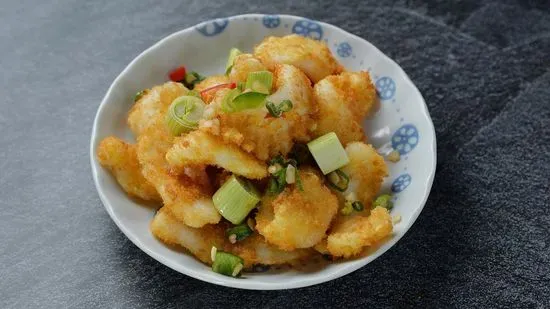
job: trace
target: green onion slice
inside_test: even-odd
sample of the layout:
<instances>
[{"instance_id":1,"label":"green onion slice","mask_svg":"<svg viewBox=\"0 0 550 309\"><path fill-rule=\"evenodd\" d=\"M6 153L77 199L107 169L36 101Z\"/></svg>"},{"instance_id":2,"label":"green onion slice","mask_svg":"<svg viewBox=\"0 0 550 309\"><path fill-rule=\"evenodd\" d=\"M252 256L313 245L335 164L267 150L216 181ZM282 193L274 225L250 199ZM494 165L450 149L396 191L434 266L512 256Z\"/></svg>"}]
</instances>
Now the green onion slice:
<instances>
[{"instance_id":1,"label":"green onion slice","mask_svg":"<svg viewBox=\"0 0 550 309\"><path fill-rule=\"evenodd\" d=\"M234 64L235 58L243 53L238 49L236 48L231 48L226 65L225 72L226 75L230 75L229 74Z\"/></svg>"},{"instance_id":2,"label":"green onion slice","mask_svg":"<svg viewBox=\"0 0 550 309\"><path fill-rule=\"evenodd\" d=\"M379 196L378 196L373 203L372 207L374 208L379 206L387 209L390 210L393 208L393 203L391 200L392 196L388 194L384 194Z\"/></svg>"},{"instance_id":3,"label":"green onion slice","mask_svg":"<svg viewBox=\"0 0 550 309\"><path fill-rule=\"evenodd\" d=\"M260 200L259 194L252 184L248 181L232 175L218 190L213 196L213 202L215 207L222 216L233 224L240 224Z\"/></svg>"},{"instance_id":4,"label":"green onion slice","mask_svg":"<svg viewBox=\"0 0 550 309\"><path fill-rule=\"evenodd\" d=\"M237 82L237 87L241 92L245 90L245 87L246 83L241 81Z\"/></svg>"},{"instance_id":5,"label":"green onion slice","mask_svg":"<svg viewBox=\"0 0 550 309\"><path fill-rule=\"evenodd\" d=\"M246 224L241 224L233 227L226 230L226 236L230 238L234 235L236 241L240 241L244 239L253 234L253 230L245 223Z\"/></svg>"},{"instance_id":6,"label":"green onion slice","mask_svg":"<svg viewBox=\"0 0 550 309\"><path fill-rule=\"evenodd\" d=\"M279 105L279 110L282 112L286 112L290 111L293 107L292 101L288 100L283 100Z\"/></svg>"},{"instance_id":7,"label":"green onion slice","mask_svg":"<svg viewBox=\"0 0 550 309\"><path fill-rule=\"evenodd\" d=\"M364 206L362 202L358 201L354 201L352 204L353 209L357 211L358 212L362 211L364 210Z\"/></svg>"},{"instance_id":8,"label":"green onion slice","mask_svg":"<svg viewBox=\"0 0 550 309\"><path fill-rule=\"evenodd\" d=\"M349 163L349 159L344 149L337 136L334 132L330 132L308 143L308 147L316 162L323 173L325 175Z\"/></svg>"},{"instance_id":9,"label":"green onion slice","mask_svg":"<svg viewBox=\"0 0 550 309\"><path fill-rule=\"evenodd\" d=\"M338 169L329 174L327 178L329 186L338 191L343 192L347 190L350 180L347 174L346 174L342 171Z\"/></svg>"},{"instance_id":10,"label":"green onion slice","mask_svg":"<svg viewBox=\"0 0 550 309\"><path fill-rule=\"evenodd\" d=\"M189 89L193 89L195 85L205 79L205 77L196 72L192 71L194 72L187 73L183 81L184 86L188 88Z\"/></svg>"},{"instance_id":11,"label":"green onion slice","mask_svg":"<svg viewBox=\"0 0 550 309\"><path fill-rule=\"evenodd\" d=\"M245 88L260 93L269 94L272 88L273 78L273 74L268 71L258 71L254 72L249 72L247 78Z\"/></svg>"},{"instance_id":12,"label":"green onion slice","mask_svg":"<svg viewBox=\"0 0 550 309\"><path fill-rule=\"evenodd\" d=\"M238 95L232 100L232 104L233 110L237 112L248 109L252 109L260 107L263 105L267 94L256 92L246 92Z\"/></svg>"},{"instance_id":13,"label":"green onion slice","mask_svg":"<svg viewBox=\"0 0 550 309\"><path fill-rule=\"evenodd\" d=\"M299 190L303 192L304 190L304 189L299 172L298 168L297 170L296 168L296 186L297 186Z\"/></svg>"},{"instance_id":14,"label":"green onion slice","mask_svg":"<svg viewBox=\"0 0 550 309\"><path fill-rule=\"evenodd\" d=\"M277 118L281 116L282 112L279 108L279 107L274 104L273 102L269 101L266 102L266 107L271 116Z\"/></svg>"},{"instance_id":15,"label":"green onion slice","mask_svg":"<svg viewBox=\"0 0 550 309\"><path fill-rule=\"evenodd\" d=\"M225 275L230 276L236 277L240 273L242 269L244 264L244 260L240 257L227 252L221 251L218 250L215 255L215 259L212 265L212 270L217 273Z\"/></svg>"},{"instance_id":16,"label":"green onion slice","mask_svg":"<svg viewBox=\"0 0 550 309\"><path fill-rule=\"evenodd\" d=\"M182 133L191 131L197 128L199 120L201 119L205 108L204 102L200 99L194 96L182 96L175 99L170 106L166 116L166 123L171 133L176 136L181 135Z\"/></svg>"},{"instance_id":17,"label":"green onion slice","mask_svg":"<svg viewBox=\"0 0 550 309\"><path fill-rule=\"evenodd\" d=\"M222 107L222 111L227 113L236 111L234 106L233 101L241 92L238 88L234 88L227 93L223 99L221 106Z\"/></svg>"}]
</instances>

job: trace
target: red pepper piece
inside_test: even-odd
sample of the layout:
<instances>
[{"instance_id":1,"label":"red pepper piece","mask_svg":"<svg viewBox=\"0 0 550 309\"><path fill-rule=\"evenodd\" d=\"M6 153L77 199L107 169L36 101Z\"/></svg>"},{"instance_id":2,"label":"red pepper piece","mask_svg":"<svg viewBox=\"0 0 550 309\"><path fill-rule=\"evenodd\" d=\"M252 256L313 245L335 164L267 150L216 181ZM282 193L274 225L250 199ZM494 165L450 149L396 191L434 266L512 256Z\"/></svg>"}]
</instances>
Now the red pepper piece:
<instances>
[{"instance_id":1,"label":"red pepper piece","mask_svg":"<svg viewBox=\"0 0 550 309\"><path fill-rule=\"evenodd\" d=\"M176 82L182 81L185 79L186 73L186 68L183 66L181 66L170 72L169 77L171 81Z\"/></svg>"}]
</instances>

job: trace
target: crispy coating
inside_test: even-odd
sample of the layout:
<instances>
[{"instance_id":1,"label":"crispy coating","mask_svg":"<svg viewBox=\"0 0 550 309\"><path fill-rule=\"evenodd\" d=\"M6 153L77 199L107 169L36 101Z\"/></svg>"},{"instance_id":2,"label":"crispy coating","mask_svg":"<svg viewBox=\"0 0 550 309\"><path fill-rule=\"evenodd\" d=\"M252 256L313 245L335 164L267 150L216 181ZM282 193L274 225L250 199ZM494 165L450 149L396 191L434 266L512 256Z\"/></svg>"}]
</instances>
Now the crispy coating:
<instances>
[{"instance_id":1,"label":"crispy coating","mask_svg":"<svg viewBox=\"0 0 550 309\"><path fill-rule=\"evenodd\" d=\"M194 90L200 92L208 88L221 84L229 83L230 81L228 77L224 75L216 75L208 77L207 78L195 85Z\"/></svg>"},{"instance_id":2,"label":"crispy coating","mask_svg":"<svg viewBox=\"0 0 550 309\"><path fill-rule=\"evenodd\" d=\"M333 74L337 74L343 70L342 66L335 59L326 44L326 43L294 34L282 37L268 37L261 42L254 50L254 55L258 58L271 70L275 68L277 64L290 64L296 66L301 70L315 83L327 76Z\"/></svg>"},{"instance_id":3,"label":"crispy coating","mask_svg":"<svg viewBox=\"0 0 550 309\"><path fill-rule=\"evenodd\" d=\"M387 209L381 207L377 207L371 211L369 216L360 215L348 216L340 216L332 227L332 230L327 239L327 250L334 256L343 257L348 258L360 254L364 247L373 245L381 241L391 234L393 228L391 218Z\"/></svg>"},{"instance_id":4,"label":"crispy coating","mask_svg":"<svg viewBox=\"0 0 550 309\"><path fill-rule=\"evenodd\" d=\"M223 247L226 241L224 238L224 228L220 225L213 225L209 224L199 228L194 228L186 225L177 220L173 214L164 206L155 215L150 225L150 229L154 236L165 243L172 245L178 245L184 247L197 258L204 263L208 264L212 263L210 254L212 246L219 248Z\"/></svg>"},{"instance_id":5,"label":"crispy coating","mask_svg":"<svg viewBox=\"0 0 550 309\"><path fill-rule=\"evenodd\" d=\"M359 200L364 204L366 208L370 208L372 202L379 192L384 179L388 174L388 169L382 156L378 154L376 150L370 145L360 142L354 142L347 145L345 149L350 161L350 163L342 168L342 171L348 175L350 179L348 189L344 192L344 196L352 192L356 194Z\"/></svg>"},{"instance_id":6,"label":"crispy coating","mask_svg":"<svg viewBox=\"0 0 550 309\"><path fill-rule=\"evenodd\" d=\"M219 121L219 131L213 131L211 127L206 128L201 125L199 130L206 130L211 133L221 135L224 140L236 144L246 151L253 153L259 160L266 160L280 153L287 154L295 141L305 142L311 139L311 132L315 124L314 117L317 111L314 103L311 86L306 76L294 66L288 65L279 65L274 72L274 92L266 99L278 104L283 100L288 99L292 101L294 107L288 112L284 113L282 117L278 118L269 117L269 113L265 107L229 113L221 112L221 103L228 90L222 90L218 91L214 100L204 113L211 115Z\"/></svg>"},{"instance_id":7,"label":"crispy coating","mask_svg":"<svg viewBox=\"0 0 550 309\"><path fill-rule=\"evenodd\" d=\"M125 192L131 196L140 198L144 200L161 202L161 199L155 188L143 177L137 157L136 150L136 146L127 143L113 136L109 136L101 141L98 147L97 154L100 164L109 169Z\"/></svg>"},{"instance_id":8,"label":"crispy coating","mask_svg":"<svg viewBox=\"0 0 550 309\"><path fill-rule=\"evenodd\" d=\"M339 138L340 142L345 145L353 141L363 141L365 138L362 126L362 121L375 105L376 94L374 86L367 72L345 72L341 74L329 76L318 82L314 87L314 95L319 108L318 126L316 132L318 136L331 132L335 132Z\"/></svg>"},{"instance_id":9,"label":"crispy coating","mask_svg":"<svg viewBox=\"0 0 550 309\"><path fill-rule=\"evenodd\" d=\"M140 135L145 129L154 124L161 115L164 115L167 110L174 99L180 96L187 94L188 89L180 83L172 82L168 82L162 85L156 86L146 92L134 105L130 111L128 117L128 125L136 137Z\"/></svg>"},{"instance_id":10,"label":"crispy coating","mask_svg":"<svg viewBox=\"0 0 550 309\"><path fill-rule=\"evenodd\" d=\"M180 245L188 250L201 261L209 265L212 263L210 254L212 246L237 255L244 259L246 269L256 264L262 264L267 265L292 263L305 258L313 254L312 250L297 250L289 252L281 250L265 242L262 236L255 234L235 244L231 244L225 237L225 229L228 227L224 224L206 225L200 228L193 228L181 223L166 207L162 207L156 214L151 223L150 228L154 236L167 244L176 245Z\"/></svg>"},{"instance_id":11,"label":"crispy coating","mask_svg":"<svg viewBox=\"0 0 550 309\"><path fill-rule=\"evenodd\" d=\"M245 262L245 268L248 268L256 264L270 265L281 264L294 264L294 263L305 259L311 256L315 253L313 250L305 249L300 249L289 251L282 250L273 245L267 243L264 237L256 233L251 236L235 244L229 244L223 249L243 258Z\"/></svg>"},{"instance_id":12,"label":"crispy coating","mask_svg":"<svg viewBox=\"0 0 550 309\"><path fill-rule=\"evenodd\" d=\"M266 66L263 65L260 60L256 58L250 54L242 54L236 57L232 68L229 75L229 79L233 82L246 82L247 77L248 73L267 70Z\"/></svg>"},{"instance_id":13,"label":"crispy coating","mask_svg":"<svg viewBox=\"0 0 550 309\"><path fill-rule=\"evenodd\" d=\"M307 168L299 170L304 190L300 191L296 186L288 187L280 194L274 198L267 196L263 198L256 220L256 228L269 242L284 250L292 250L296 248L309 248L322 240L338 208L338 201L336 196L324 185L321 177L311 169Z\"/></svg>"},{"instance_id":14,"label":"crispy coating","mask_svg":"<svg viewBox=\"0 0 550 309\"><path fill-rule=\"evenodd\" d=\"M170 169L165 159L166 152L173 145L173 138L167 131L162 121L144 131L138 138L138 157L142 167L143 176L156 188L163 200L165 207L180 221L192 227L200 227L206 224L213 224L219 222L221 216L214 207L211 198L212 189L208 186L202 185L192 179L187 175L177 175L170 172Z\"/></svg>"},{"instance_id":15,"label":"crispy coating","mask_svg":"<svg viewBox=\"0 0 550 309\"><path fill-rule=\"evenodd\" d=\"M250 179L261 179L267 177L267 167L265 163L257 159L234 144L224 142L221 137L216 136L200 131L194 131L175 139L174 146L166 153L166 160L172 167L179 168L186 166L207 165L214 165Z\"/></svg>"}]
</instances>

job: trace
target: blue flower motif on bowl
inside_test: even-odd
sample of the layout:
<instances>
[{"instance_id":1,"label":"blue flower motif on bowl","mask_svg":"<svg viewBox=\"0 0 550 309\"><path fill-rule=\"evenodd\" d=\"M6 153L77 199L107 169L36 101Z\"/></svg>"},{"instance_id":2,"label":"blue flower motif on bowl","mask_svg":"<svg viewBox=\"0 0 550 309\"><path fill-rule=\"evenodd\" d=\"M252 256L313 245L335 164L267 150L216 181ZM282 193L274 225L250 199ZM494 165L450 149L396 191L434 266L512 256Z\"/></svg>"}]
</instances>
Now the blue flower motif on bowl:
<instances>
[{"instance_id":1,"label":"blue flower motif on bowl","mask_svg":"<svg viewBox=\"0 0 550 309\"><path fill-rule=\"evenodd\" d=\"M376 88L380 98L384 100L388 100L392 98L395 94L396 90L396 85L392 78L385 76L380 78L376 81Z\"/></svg>"},{"instance_id":2,"label":"blue flower motif on bowl","mask_svg":"<svg viewBox=\"0 0 550 309\"><path fill-rule=\"evenodd\" d=\"M352 55L352 48L350 44L346 42L343 42L339 44L337 48L337 54L341 57L348 57Z\"/></svg>"},{"instance_id":3,"label":"blue flower motif on bowl","mask_svg":"<svg viewBox=\"0 0 550 309\"><path fill-rule=\"evenodd\" d=\"M392 192L397 193L401 192L407 188L410 184L412 180L412 177L408 174L402 174L393 181L391 188Z\"/></svg>"},{"instance_id":4,"label":"blue flower motif on bowl","mask_svg":"<svg viewBox=\"0 0 550 309\"><path fill-rule=\"evenodd\" d=\"M229 23L229 21L226 17L222 19L217 19L210 22L205 23L195 27L195 29L203 35L208 37L212 37L217 35L223 32Z\"/></svg>"},{"instance_id":5,"label":"blue flower motif on bowl","mask_svg":"<svg viewBox=\"0 0 550 309\"><path fill-rule=\"evenodd\" d=\"M297 34L317 40L321 40L323 36L323 30L320 24L314 21L306 19L297 21L293 26L291 31L296 34Z\"/></svg>"},{"instance_id":6,"label":"blue flower motif on bowl","mask_svg":"<svg viewBox=\"0 0 550 309\"><path fill-rule=\"evenodd\" d=\"M263 25L267 28L277 28L280 24L280 17L276 15L265 15L263 18Z\"/></svg>"},{"instance_id":7,"label":"blue flower motif on bowl","mask_svg":"<svg viewBox=\"0 0 550 309\"><path fill-rule=\"evenodd\" d=\"M398 129L393 135L391 141L393 149L397 150L401 155L406 154L410 152L418 145L419 139L419 134L417 129L414 125L410 124L405 124Z\"/></svg>"}]
</instances>

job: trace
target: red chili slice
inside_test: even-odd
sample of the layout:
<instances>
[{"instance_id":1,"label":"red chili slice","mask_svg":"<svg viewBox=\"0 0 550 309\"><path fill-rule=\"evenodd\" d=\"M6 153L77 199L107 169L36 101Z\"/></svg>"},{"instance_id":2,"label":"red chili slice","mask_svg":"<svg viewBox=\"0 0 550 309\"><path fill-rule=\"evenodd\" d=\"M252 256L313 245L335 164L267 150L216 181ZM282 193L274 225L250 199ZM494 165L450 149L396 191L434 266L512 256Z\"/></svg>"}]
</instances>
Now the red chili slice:
<instances>
[{"instance_id":1,"label":"red chili slice","mask_svg":"<svg viewBox=\"0 0 550 309\"><path fill-rule=\"evenodd\" d=\"M182 81L185 79L186 73L186 68L183 66L181 66L170 72L169 77L171 81L177 82Z\"/></svg>"}]
</instances>

